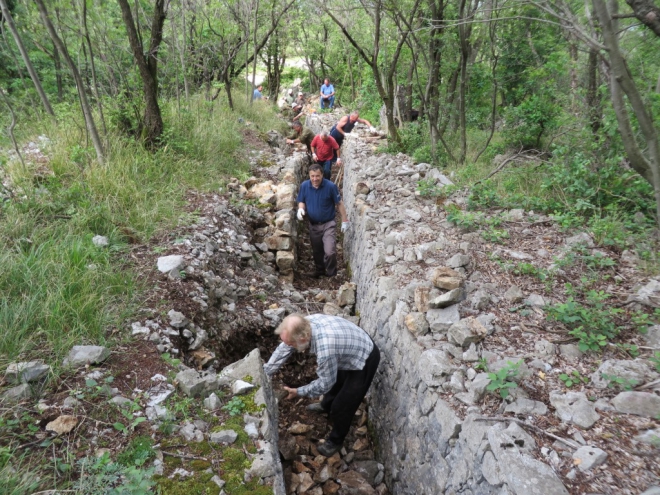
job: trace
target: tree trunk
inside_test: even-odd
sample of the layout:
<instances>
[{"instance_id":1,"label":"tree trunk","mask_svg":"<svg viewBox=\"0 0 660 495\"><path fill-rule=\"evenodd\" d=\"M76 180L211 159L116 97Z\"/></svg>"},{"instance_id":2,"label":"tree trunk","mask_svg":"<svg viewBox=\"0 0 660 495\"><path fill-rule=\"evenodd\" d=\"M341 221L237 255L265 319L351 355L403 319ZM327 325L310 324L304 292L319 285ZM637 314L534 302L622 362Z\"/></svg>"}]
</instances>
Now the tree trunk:
<instances>
[{"instance_id":1,"label":"tree trunk","mask_svg":"<svg viewBox=\"0 0 660 495\"><path fill-rule=\"evenodd\" d=\"M10 30L25 64L29 74L34 84L36 90L46 110L49 114L54 116L54 112L47 96L44 91L39 78L31 62L27 51L23 43L19 33L15 25L6 0L0 0L0 11Z\"/></svg>"},{"instance_id":2,"label":"tree trunk","mask_svg":"<svg viewBox=\"0 0 660 495\"><path fill-rule=\"evenodd\" d=\"M158 101L158 51L163 35L163 27L166 16L165 7L165 0L155 0L151 29L149 49L145 57L143 45L134 22L132 12L127 0L117 0L122 12L122 16L127 32L132 51L142 79L145 103L145 109L143 121L144 129L143 135L145 144L149 147L155 146L158 142L164 127Z\"/></svg>"},{"instance_id":3,"label":"tree trunk","mask_svg":"<svg viewBox=\"0 0 660 495\"><path fill-rule=\"evenodd\" d=\"M82 79L79 72L63 42L57 34L48 14L48 12L44 4L43 0L35 0L43 22L46 27L53 42L56 45L68 66L75 81L87 129L95 149L99 164L104 164L104 153L102 143L97 130L93 117L92 109L87 97Z\"/></svg>"},{"instance_id":4,"label":"tree trunk","mask_svg":"<svg viewBox=\"0 0 660 495\"><path fill-rule=\"evenodd\" d=\"M594 135L596 136L601 126L602 116L602 107L598 92L599 81L598 78L598 53L593 47L589 50L587 74L588 80L587 85L586 100L591 130Z\"/></svg>"},{"instance_id":5,"label":"tree trunk","mask_svg":"<svg viewBox=\"0 0 660 495\"><path fill-rule=\"evenodd\" d=\"M107 136L107 130L104 117L102 101L100 96L93 51L87 23L87 0L82 0L82 18L84 37L89 53L94 93L101 122L104 136Z\"/></svg>"},{"instance_id":6,"label":"tree trunk","mask_svg":"<svg viewBox=\"0 0 660 495\"><path fill-rule=\"evenodd\" d=\"M610 61L612 98L623 143L632 167L645 178L650 181L654 189L656 202L656 220L660 226L660 146L652 117L647 110L647 106L640 94L630 73L620 49L617 36L618 28L618 22L612 16L617 13L617 5L616 0L611 0L608 7L603 0L591 0L601 27L604 43L607 48ZM633 133L623 99L620 95L619 88L625 93L639 125L640 130L645 142L648 156L644 155L640 149Z\"/></svg>"}]
</instances>

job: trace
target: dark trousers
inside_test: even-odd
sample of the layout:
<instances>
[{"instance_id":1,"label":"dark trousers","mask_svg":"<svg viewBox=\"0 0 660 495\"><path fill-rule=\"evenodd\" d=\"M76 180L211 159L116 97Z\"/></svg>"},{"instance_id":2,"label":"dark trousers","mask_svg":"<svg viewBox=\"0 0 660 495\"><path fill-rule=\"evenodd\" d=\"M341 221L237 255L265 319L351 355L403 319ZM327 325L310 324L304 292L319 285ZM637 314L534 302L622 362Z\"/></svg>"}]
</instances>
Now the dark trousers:
<instances>
[{"instance_id":1,"label":"dark trousers","mask_svg":"<svg viewBox=\"0 0 660 495\"><path fill-rule=\"evenodd\" d=\"M334 220L320 224L309 224L310 238L316 272L319 274L325 274L328 276L335 276L337 272L336 241L336 222Z\"/></svg>"},{"instance_id":2,"label":"dark trousers","mask_svg":"<svg viewBox=\"0 0 660 495\"><path fill-rule=\"evenodd\" d=\"M331 175L332 171L331 171L333 163L336 161L336 150L335 152L335 156L333 159L324 161L318 160L315 162L323 168L323 177L328 180L331 180Z\"/></svg>"},{"instance_id":3,"label":"dark trousers","mask_svg":"<svg viewBox=\"0 0 660 495\"><path fill-rule=\"evenodd\" d=\"M329 440L336 444L341 444L348 433L354 416L367 392L375 375L380 359L380 352L375 344L362 370L338 370L337 381L329 392L325 394L321 403L322 407L329 412L330 417L333 421L333 427L328 437Z\"/></svg>"}]
</instances>

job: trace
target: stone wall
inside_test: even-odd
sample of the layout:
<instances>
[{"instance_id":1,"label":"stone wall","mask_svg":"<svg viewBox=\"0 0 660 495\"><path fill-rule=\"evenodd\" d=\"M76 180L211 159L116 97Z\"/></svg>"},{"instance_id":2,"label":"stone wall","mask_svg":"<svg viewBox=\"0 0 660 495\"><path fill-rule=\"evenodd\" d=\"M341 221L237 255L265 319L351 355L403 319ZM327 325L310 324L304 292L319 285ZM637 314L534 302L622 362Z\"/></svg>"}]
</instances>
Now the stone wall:
<instances>
[{"instance_id":1,"label":"stone wall","mask_svg":"<svg viewBox=\"0 0 660 495\"><path fill-rule=\"evenodd\" d=\"M568 494L566 489L551 467L535 458L535 440L515 422L483 421L479 404L489 382L487 376L474 368L475 361L487 355L478 341L493 330L493 314L467 318L459 302L465 298L462 285L469 274L468 244L448 239L443 209L415 195L415 186L420 177L433 178L440 184L450 182L426 164L413 165L406 156L374 155L364 142L351 138L344 143L342 156L345 162L344 198L353 228L343 238L353 277L358 289L357 306L361 326L371 335L382 352L382 360L369 399L369 416L374 428L380 459L385 465L388 484L393 494L540 495ZM438 291L438 283L449 289L455 281L456 289L444 294Z\"/></svg>"}]
</instances>

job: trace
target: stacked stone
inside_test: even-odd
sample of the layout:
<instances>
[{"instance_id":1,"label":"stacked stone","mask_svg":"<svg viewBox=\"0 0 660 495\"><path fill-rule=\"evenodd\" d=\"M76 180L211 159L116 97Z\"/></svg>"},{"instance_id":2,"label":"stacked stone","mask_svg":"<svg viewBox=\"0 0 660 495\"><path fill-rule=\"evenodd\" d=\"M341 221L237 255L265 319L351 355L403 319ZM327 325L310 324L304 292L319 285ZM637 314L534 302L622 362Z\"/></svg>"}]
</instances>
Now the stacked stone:
<instances>
[{"instance_id":1,"label":"stacked stone","mask_svg":"<svg viewBox=\"0 0 660 495\"><path fill-rule=\"evenodd\" d=\"M370 394L370 414L390 491L401 494L436 493L477 493L486 495L568 495L567 490L555 472L550 458L546 464L540 461L533 438L517 424L482 420L479 404L490 381L486 373L480 373L474 363L485 358L491 371L522 360L503 357L483 349L482 340L494 331L494 315L479 313L488 304L479 304L476 310L472 300L463 302L476 285L470 274L469 241L459 245L444 235L445 222L442 211L429 202L415 202L415 188L420 178L433 179L439 188L451 182L426 164L414 164L405 156L372 156L369 149L356 140L345 142L342 156L345 162L344 197L353 227L345 237L345 251L348 255L357 289L357 311L360 315L360 324L374 339L382 353L381 364ZM542 414L547 410L544 404L527 399L521 394L514 402L523 415ZM461 412L444 397L447 392L464 405ZM518 380L531 373L521 362ZM485 296L492 292L482 283Z\"/></svg>"},{"instance_id":2,"label":"stacked stone","mask_svg":"<svg viewBox=\"0 0 660 495\"><path fill-rule=\"evenodd\" d=\"M294 216L295 200L299 184L301 183L308 159L305 155L300 155L287 160L281 170L277 185L271 181L259 182L253 178L245 183L245 199L257 199L262 205L272 205L274 212L272 216L272 221L267 230L262 247L263 250L274 253L276 265L282 278L288 281L293 281L293 270L295 266L295 249L297 233L297 227Z\"/></svg>"}]
</instances>

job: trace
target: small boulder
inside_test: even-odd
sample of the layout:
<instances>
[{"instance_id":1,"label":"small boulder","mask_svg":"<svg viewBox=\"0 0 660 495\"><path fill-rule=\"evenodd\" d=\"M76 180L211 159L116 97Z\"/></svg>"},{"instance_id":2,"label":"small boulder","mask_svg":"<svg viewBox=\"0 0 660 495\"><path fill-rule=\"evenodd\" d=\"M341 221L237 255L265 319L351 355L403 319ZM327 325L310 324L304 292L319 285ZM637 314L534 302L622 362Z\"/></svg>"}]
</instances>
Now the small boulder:
<instances>
[{"instance_id":1,"label":"small boulder","mask_svg":"<svg viewBox=\"0 0 660 495\"><path fill-rule=\"evenodd\" d=\"M589 471L599 466L605 462L608 456L606 452L598 448L590 446L582 446L576 451L572 455L574 462L580 471L585 472Z\"/></svg>"},{"instance_id":2,"label":"small boulder","mask_svg":"<svg viewBox=\"0 0 660 495\"><path fill-rule=\"evenodd\" d=\"M74 346L69 353L69 355L63 360L63 367L76 367L88 364L98 364L106 360L110 356L110 351L108 348L101 346Z\"/></svg>"},{"instance_id":3,"label":"small boulder","mask_svg":"<svg viewBox=\"0 0 660 495\"><path fill-rule=\"evenodd\" d=\"M160 272L165 273L177 272L185 268L184 259L182 255L171 255L169 256L159 257L157 261L157 267Z\"/></svg>"},{"instance_id":4,"label":"small boulder","mask_svg":"<svg viewBox=\"0 0 660 495\"><path fill-rule=\"evenodd\" d=\"M550 401L553 407L555 407L557 416L563 421L571 423L586 429L590 428L601 417L596 413L594 404L588 400L585 394L581 392L570 392L563 394L554 391L550 393Z\"/></svg>"},{"instance_id":5,"label":"small boulder","mask_svg":"<svg viewBox=\"0 0 660 495\"><path fill-rule=\"evenodd\" d=\"M5 380L10 383L14 384L35 382L41 379L50 372L50 366L46 365L40 360L35 361L12 363L8 365L5 376Z\"/></svg>"},{"instance_id":6,"label":"small boulder","mask_svg":"<svg viewBox=\"0 0 660 495\"><path fill-rule=\"evenodd\" d=\"M425 335L429 330L429 324L425 317L423 313L413 312L405 316L404 322L409 331L414 335L417 336Z\"/></svg>"},{"instance_id":7,"label":"small boulder","mask_svg":"<svg viewBox=\"0 0 660 495\"><path fill-rule=\"evenodd\" d=\"M430 277L430 279L434 286L441 289L450 290L459 288L463 283L463 278L459 272L447 267L439 267L432 270Z\"/></svg>"},{"instance_id":8,"label":"small boulder","mask_svg":"<svg viewBox=\"0 0 660 495\"><path fill-rule=\"evenodd\" d=\"M626 391L618 394L611 402L615 409L619 412L636 415L649 418L656 418L660 413L660 396L652 393L630 391Z\"/></svg>"},{"instance_id":9,"label":"small boulder","mask_svg":"<svg viewBox=\"0 0 660 495\"><path fill-rule=\"evenodd\" d=\"M488 332L486 328L474 317L468 317L452 325L448 330L448 339L450 343L453 343L462 347L466 347L473 343L478 342L485 338Z\"/></svg>"},{"instance_id":10,"label":"small boulder","mask_svg":"<svg viewBox=\"0 0 660 495\"><path fill-rule=\"evenodd\" d=\"M238 436L238 434L233 430L220 430L222 431L212 432L209 436L209 442L213 443L222 444L231 444L235 442Z\"/></svg>"}]
</instances>

